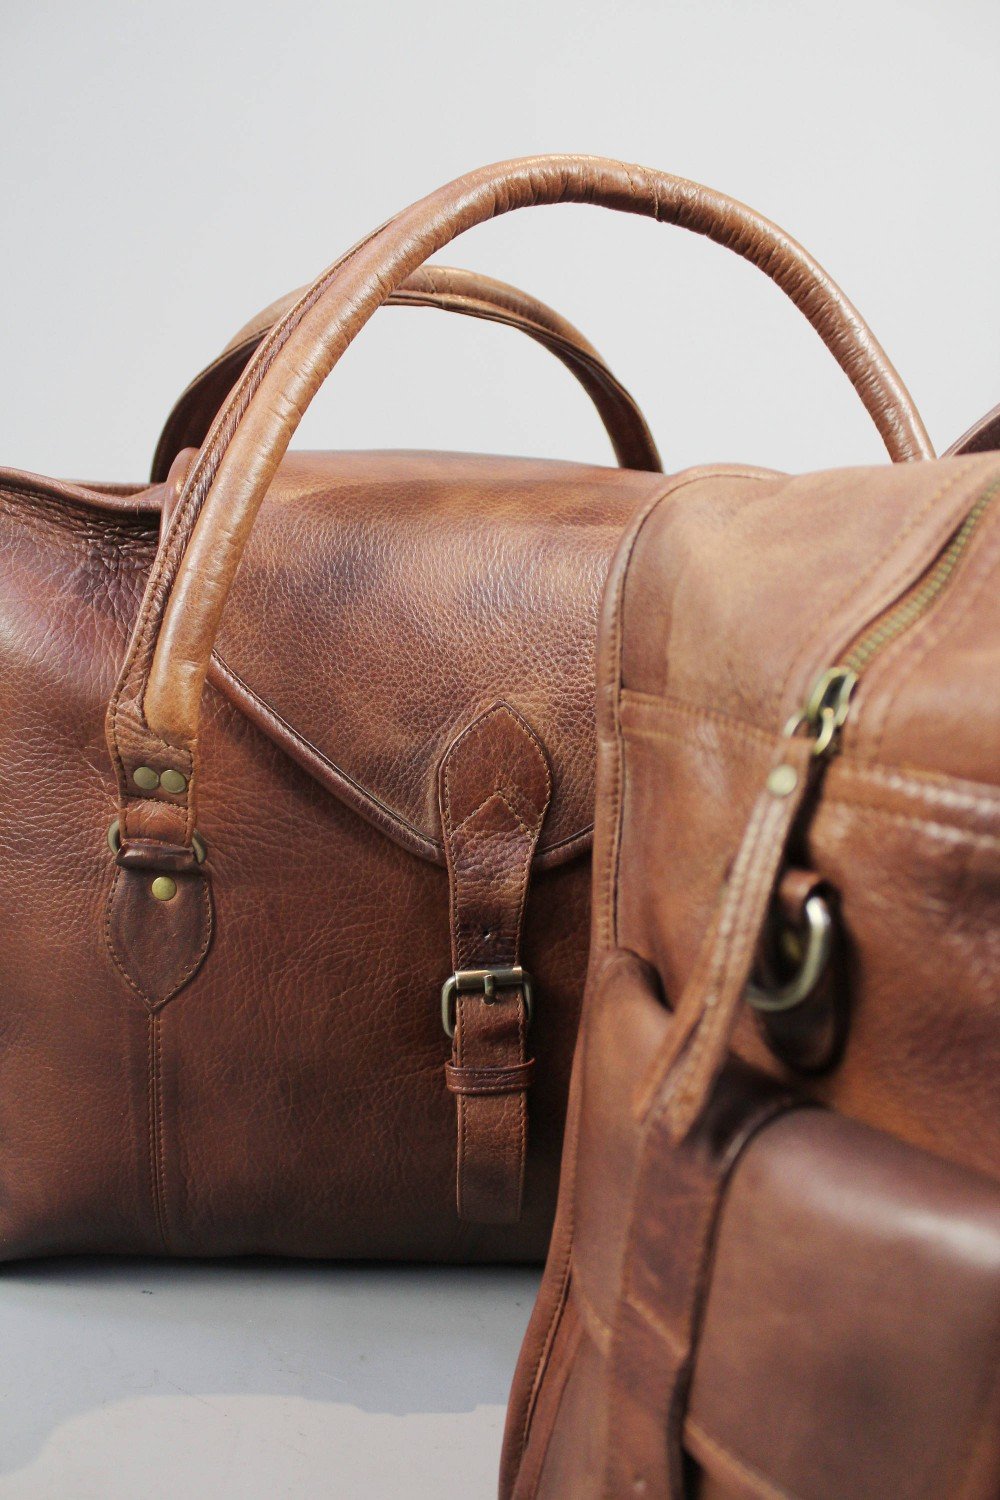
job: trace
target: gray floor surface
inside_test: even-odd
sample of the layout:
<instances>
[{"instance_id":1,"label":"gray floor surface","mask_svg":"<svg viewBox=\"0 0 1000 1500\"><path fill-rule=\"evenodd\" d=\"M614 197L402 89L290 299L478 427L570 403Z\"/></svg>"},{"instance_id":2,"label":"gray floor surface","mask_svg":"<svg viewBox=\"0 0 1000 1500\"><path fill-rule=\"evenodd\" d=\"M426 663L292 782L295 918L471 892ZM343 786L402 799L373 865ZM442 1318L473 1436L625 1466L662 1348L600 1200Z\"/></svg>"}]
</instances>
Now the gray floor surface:
<instances>
[{"instance_id":1,"label":"gray floor surface","mask_svg":"<svg viewBox=\"0 0 1000 1500\"><path fill-rule=\"evenodd\" d=\"M452 1500L494 1496L505 1400L520 1340L537 1287L538 1272L519 1269L459 1269L255 1263L199 1264L65 1260L4 1267L0 1277L0 1500L317 1500Z\"/></svg>"}]
</instances>

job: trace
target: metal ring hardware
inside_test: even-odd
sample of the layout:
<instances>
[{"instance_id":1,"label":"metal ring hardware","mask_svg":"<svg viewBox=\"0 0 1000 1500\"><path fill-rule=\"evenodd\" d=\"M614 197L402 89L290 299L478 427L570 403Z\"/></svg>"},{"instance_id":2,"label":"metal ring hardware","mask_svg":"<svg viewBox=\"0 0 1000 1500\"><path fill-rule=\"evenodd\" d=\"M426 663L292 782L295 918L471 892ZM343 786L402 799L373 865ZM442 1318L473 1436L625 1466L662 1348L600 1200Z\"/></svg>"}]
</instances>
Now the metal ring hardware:
<instances>
[{"instance_id":1,"label":"metal ring hardware","mask_svg":"<svg viewBox=\"0 0 1000 1500\"><path fill-rule=\"evenodd\" d=\"M804 708L789 719L784 728L785 737L792 738L802 729L807 729L814 739L813 755L820 758L829 751L846 721L858 679L857 673L843 665L826 670L817 681Z\"/></svg>"},{"instance_id":2,"label":"metal ring hardware","mask_svg":"<svg viewBox=\"0 0 1000 1500\"><path fill-rule=\"evenodd\" d=\"M525 1004L527 1025L531 1025L533 1018L533 983L531 975L520 965L508 967L494 967L456 971L444 983L441 993L441 1013L443 1029L450 1039L455 1035L455 1005L458 994L478 993L486 1004L496 1003L498 990L521 990Z\"/></svg>"},{"instance_id":3,"label":"metal ring hardware","mask_svg":"<svg viewBox=\"0 0 1000 1500\"><path fill-rule=\"evenodd\" d=\"M804 909L806 931L802 960L796 972L788 982L779 986L769 986L751 981L747 986L746 995L749 1004L757 1011L770 1014L788 1011L805 1001L813 992L822 977L830 957L833 939L833 922L829 906L821 894L814 893L805 900Z\"/></svg>"},{"instance_id":4,"label":"metal ring hardware","mask_svg":"<svg viewBox=\"0 0 1000 1500\"><path fill-rule=\"evenodd\" d=\"M117 855L121 846L119 818L115 818L109 826L107 834L107 843L112 852ZM207 844L196 830L192 835L192 847L196 860L199 865L204 863L207 857Z\"/></svg>"}]
</instances>

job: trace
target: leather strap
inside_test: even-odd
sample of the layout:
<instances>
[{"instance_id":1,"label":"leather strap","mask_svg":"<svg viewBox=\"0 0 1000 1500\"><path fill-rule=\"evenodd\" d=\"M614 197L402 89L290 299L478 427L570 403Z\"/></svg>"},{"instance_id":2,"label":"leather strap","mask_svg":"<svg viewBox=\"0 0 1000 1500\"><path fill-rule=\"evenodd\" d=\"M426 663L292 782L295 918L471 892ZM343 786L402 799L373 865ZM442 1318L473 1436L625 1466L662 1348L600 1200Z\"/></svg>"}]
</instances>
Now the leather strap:
<instances>
[{"instance_id":1,"label":"leather strap","mask_svg":"<svg viewBox=\"0 0 1000 1500\"><path fill-rule=\"evenodd\" d=\"M943 457L961 456L1000 450L1000 404L988 412L971 427L944 452Z\"/></svg>"},{"instance_id":2,"label":"leather strap","mask_svg":"<svg viewBox=\"0 0 1000 1500\"><path fill-rule=\"evenodd\" d=\"M693 1133L680 1144L672 1140L663 1120L654 1120L643 1146L635 1197L647 1210L636 1216L626 1248L626 1260L609 1361L607 1429L609 1436L603 1494L610 1500L633 1495L686 1500L683 1427L709 1272L715 1230L727 1182L740 1155L758 1130L798 1101L789 1092L735 1061L729 1063Z\"/></svg>"},{"instance_id":3,"label":"leather strap","mask_svg":"<svg viewBox=\"0 0 1000 1500\"><path fill-rule=\"evenodd\" d=\"M195 827L197 732L203 684L225 601L261 502L302 415L322 382L370 316L421 264L464 230L514 208L569 201L588 202L648 216L704 234L754 263L781 287L817 330L855 386L896 460L932 456L933 450L907 391L877 341L852 304L813 259L777 227L735 200L669 174L588 156L530 157L473 172L409 208L366 239L324 275L267 336L220 412L192 470L153 567L108 715L108 742L118 782L122 836L189 842ZM181 796L138 795L130 775L137 765L176 767L187 779Z\"/></svg>"},{"instance_id":4,"label":"leather strap","mask_svg":"<svg viewBox=\"0 0 1000 1500\"><path fill-rule=\"evenodd\" d=\"M792 829L812 787L817 763L810 738L782 739L766 783L752 809L714 917L673 1015L667 1044L637 1092L635 1111L643 1123L639 1162L630 1197L629 1222L609 1369L607 1431L622 1438L608 1443L603 1492L608 1498L639 1493L683 1500L685 1492L682 1428L712 1236L727 1175L751 1134L789 1100L784 1095L756 1083L754 1074L729 1062L729 1044ZM647 1212L651 1202L665 1211Z\"/></svg>"},{"instance_id":5,"label":"leather strap","mask_svg":"<svg viewBox=\"0 0 1000 1500\"><path fill-rule=\"evenodd\" d=\"M675 1009L669 1041L638 1091L637 1110L661 1116L671 1137L678 1142L687 1136L702 1112L729 1053L730 1040L739 1013L792 829L823 765L813 754L813 740L803 737L781 738L770 775L754 804L712 922ZM775 775L778 770L789 773L787 780Z\"/></svg>"},{"instance_id":6,"label":"leather strap","mask_svg":"<svg viewBox=\"0 0 1000 1500\"><path fill-rule=\"evenodd\" d=\"M584 336L569 322L539 300L507 284L468 270L435 265L418 268L387 300L386 306L428 307L498 323L517 329L549 350L574 374L592 401L605 426L620 466L658 473L663 467L654 440L637 403ZM164 483L174 459L183 449L201 446L222 403L266 336L310 289L301 287L270 305L246 324L213 362L206 366L182 393L167 419L156 447L151 473L152 483Z\"/></svg>"},{"instance_id":7,"label":"leather strap","mask_svg":"<svg viewBox=\"0 0 1000 1500\"><path fill-rule=\"evenodd\" d=\"M521 930L533 855L551 798L551 775L542 745L523 717L501 702L472 722L453 742L443 758L439 778L439 795L450 888L451 946L454 971L509 969L520 964ZM446 1085L456 1095L457 1123L456 1201L459 1218L480 1223L511 1223L520 1217L528 1134L526 1093L534 1066L527 1056L528 1006L520 989L498 989L492 999L481 993L457 993L452 1058L445 1070Z\"/></svg>"}]
</instances>

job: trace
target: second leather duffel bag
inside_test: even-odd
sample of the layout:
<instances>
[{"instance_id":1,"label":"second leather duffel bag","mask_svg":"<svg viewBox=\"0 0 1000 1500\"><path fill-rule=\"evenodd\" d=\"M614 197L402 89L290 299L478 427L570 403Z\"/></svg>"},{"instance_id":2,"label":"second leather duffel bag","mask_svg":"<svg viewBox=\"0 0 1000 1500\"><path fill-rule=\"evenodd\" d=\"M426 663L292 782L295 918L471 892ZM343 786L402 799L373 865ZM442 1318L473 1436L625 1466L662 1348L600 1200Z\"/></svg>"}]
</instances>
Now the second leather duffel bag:
<instances>
[{"instance_id":1,"label":"second leather duffel bag","mask_svg":"<svg viewBox=\"0 0 1000 1500\"><path fill-rule=\"evenodd\" d=\"M456 1260L540 1258L547 1246L587 943L594 748L594 641L601 588L623 526L665 486L641 419L572 335L529 312L631 434L619 448L631 469L444 454L285 454L308 402L367 318L458 232L503 211L542 202L591 201L676 223L724 243L768 273L811 320L857 388L896 460L927 457L931 447L898 377L853 307L795 242L740 204L668 175L584 157L530 159L475 172L417 204L357 246L266 326L249 331L197 392L234 381L207 433L197 399L184 406L157 459L171 471L150 487L65 484L5 470L0 485L0 1256L95 1251L212 1255L251 1252Z\"/></svg>"}]
</instances>

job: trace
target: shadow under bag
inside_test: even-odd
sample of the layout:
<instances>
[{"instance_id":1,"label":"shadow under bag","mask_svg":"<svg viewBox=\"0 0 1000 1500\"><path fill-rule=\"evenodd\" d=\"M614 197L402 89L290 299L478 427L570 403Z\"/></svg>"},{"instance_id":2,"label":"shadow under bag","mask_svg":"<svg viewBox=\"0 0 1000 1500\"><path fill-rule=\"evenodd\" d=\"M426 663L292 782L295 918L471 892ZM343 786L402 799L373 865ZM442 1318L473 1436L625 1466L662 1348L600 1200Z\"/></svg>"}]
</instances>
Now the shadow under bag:
<instances>
[{"instance_id":1,"label":"shadow under bag","mask_svg":"<svg viewBox=\"0 0 1000 1500\"><path fill-rule=\"evenodd\" d=\"M607 585L599 655L599 747L592 960L573 1078L562 1184L552 1248L511 1394L501 1491L506 1500L700 1496L704 1500L995 1500L1000 1483L1000 454L981 454L921 464L790 477L758 470L702 469L682 475L634 521Z\"/></svg>"}]
</instances>

